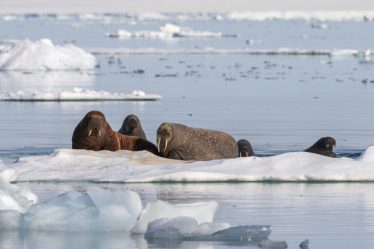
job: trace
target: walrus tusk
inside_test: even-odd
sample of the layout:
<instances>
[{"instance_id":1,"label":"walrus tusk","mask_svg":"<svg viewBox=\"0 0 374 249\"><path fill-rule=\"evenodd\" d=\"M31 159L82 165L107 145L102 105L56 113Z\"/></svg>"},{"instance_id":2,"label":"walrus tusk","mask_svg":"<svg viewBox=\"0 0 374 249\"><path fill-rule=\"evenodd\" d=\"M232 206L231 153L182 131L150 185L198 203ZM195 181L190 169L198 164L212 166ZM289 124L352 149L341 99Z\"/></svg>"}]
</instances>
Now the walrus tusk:
<instances>
[{"instance_id":1,"label":"walrus tusk","mask_svg":"<svg viewBox=\"0 0 374 249\"><path fill-rule=\"evenodd\" d=\"M101 133L100 129L98 133L99 135L101 138Z\"/></svg>"},{"instance_id":2,"label":"walrus tusk","mask_svg":"<svg viewBox=\"0 0 374 249\"><path fill-rule=\"evenodd\" d=\"M159 153L161 153L160 148L160 144L161 138L158 138L157 141L157 148Z\"/></svg>"},{"instance_id":3,"label":"walrus tusk","mask_svg":"<svg viewBox=\"0 0 374 249\"><path fill-rule=\"evenodd\" d=\"M168 141L169 140L165 139L165 146L164 151L166 151L168 143Z\"/></svg>"},{"instance_id":4,"label":"walrus tusk","mask_svg":"<svg viewBox=\"0 0 374 249\"><path fill-rule=\"evenodd\" d=\"M91 136L92 132L92 129L90 129L88 135L89 136Z\"/></svg>"},{"instance_id":5,"label":"walrus tusk","mask_svg":"<svg viewBox=\"0 0 374 249\"><path fill-rule=\"evenodd\" d=\"M325 146L328 148L331 146L328 144Z\"/></svg>"},{"instance_id":6,"label":"walrus tusk","mask_svg":"<svg viewBox=\"0 0 374 249\"><path fill-rule=\"evenodd\" d=\"M247 158L248 156L248 152L246 150L245 154Z\"/></svg>"}]
</instances>

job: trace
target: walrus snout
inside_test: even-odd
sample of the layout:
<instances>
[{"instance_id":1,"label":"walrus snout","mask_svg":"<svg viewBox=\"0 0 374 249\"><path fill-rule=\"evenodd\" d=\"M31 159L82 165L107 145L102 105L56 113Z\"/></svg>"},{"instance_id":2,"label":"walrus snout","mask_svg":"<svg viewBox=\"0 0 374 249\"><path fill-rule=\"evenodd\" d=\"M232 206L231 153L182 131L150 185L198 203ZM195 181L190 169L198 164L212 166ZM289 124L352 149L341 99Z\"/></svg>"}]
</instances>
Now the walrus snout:
<instances>
[{"instance_id":1,"label":"walrus snout","mask_svg":"<svg viewBox=\"0 0 374 249\"><path fill-rule=\"evenodd\" d=\"M138 127L138 121L136 117L137 116L131 115L129 115L127 119L127 122L128 126L134 129Z\"/></svg>"},{"instance_id":2,"label":"walrus snout","mask_svg":"<svg viewBox=\"0 0 374 249\"><path fill-rule=\"evenodd\" d=\"M237 142L237 143L239 154L238 156L241 157L247 157L254 156L254 153L251 145L248 140L242 139Z\"/></svg>"},{"instance_id":3,"label":"walrus snout","mask_svg":"<svg viewBox=\"0 0 374 249\"><path fill-rule=\"evenodd\" d=\"M94 129L89 129L88 132L88 137L93 136L97 137L97 136L101 137L102 135L101 130L97 128L92 128Z\"/></svg>"},{"instance_id":4,"label":"walrus snout","mask_svg":"<svg viewBox=\"0 0 374 249\"><path fill-rule=\"evenodd\" d=\"M328 138L325 138L325 147L327 148L331 148L332 150L332 147L336 146L336 142L334 138L330 137L326 137Z\"/></svg>"},{"instance_id":5,"label":"walrus snout","mask_svg":"<svg viewBox=\"0 0 374 249\"><path fill-rule=\"evenodd\" d=\"M168 144L170 141L172 137L172 127L171 125L167 123L162 123L164 124L161 124L157 131L157 136L156 141L157 139L157 145L158 151L159 153L166 152L167 148L168 148Z\"/></svg>"}]
</instances>

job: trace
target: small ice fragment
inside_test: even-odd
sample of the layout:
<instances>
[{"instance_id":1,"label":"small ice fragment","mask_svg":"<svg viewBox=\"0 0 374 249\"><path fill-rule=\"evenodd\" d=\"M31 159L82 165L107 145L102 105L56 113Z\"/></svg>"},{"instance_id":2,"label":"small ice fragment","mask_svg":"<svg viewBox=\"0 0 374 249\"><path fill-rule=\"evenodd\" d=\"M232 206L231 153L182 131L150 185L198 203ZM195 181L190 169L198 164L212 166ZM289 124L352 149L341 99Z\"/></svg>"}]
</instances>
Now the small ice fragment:
<instances>
[{"instance_id":1,"label":"small ice fragment","mask_svg":"<svg viewBox=\"0 0 374 249\"><path fill-rule=\"evenodd\" d=\"M310 240L306 239L304 241L300 243L299 247L302 249L309 249L309 241Z\"/></svg>"},{"instance_id":2,"label":"small ice fragment","mask_svg":"<svg viewBox=\"0 0 374 249\"><path fill-rule=\"evenodd\" d=\"M233 241L240 242L259 241L265 239L270 235L271 231L270 226L261 226L256 225L252 226L238 226L232 227L222 230L219 231L213 234L211 240L220 241Z\"/></svg>"},{"instance_id":3,"label":"small ice fragment","mask_svg":"<svg viewBox=\"0 0 374 249\"><path fill-rule=\"evenodd\" d=\"M285 241L274 241L266 239L265 240L261 240L258 246L263 249L284 249L288 247L287 242Z\"/></svg>"}]
</instances>

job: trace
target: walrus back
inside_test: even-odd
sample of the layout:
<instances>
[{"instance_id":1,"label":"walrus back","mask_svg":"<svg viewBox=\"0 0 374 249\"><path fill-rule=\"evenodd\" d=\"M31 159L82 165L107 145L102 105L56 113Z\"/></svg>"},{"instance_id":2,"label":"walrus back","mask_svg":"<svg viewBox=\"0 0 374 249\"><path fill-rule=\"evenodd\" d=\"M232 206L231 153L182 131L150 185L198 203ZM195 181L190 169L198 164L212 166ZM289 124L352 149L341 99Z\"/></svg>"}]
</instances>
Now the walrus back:
<instances>
[{"instance_id":1,"label":"walrus back","mask_svg":"<svg viewBox=\"0 0 374 249\"><path fill-rule=\"evenodd\" d=\"M206 129L188 127L183 125L176 124L173 128L174 137L173 141L175 149L183 152L183 160L210 160L219 159L234 158L238 157L238 149L237 144L234 138L230 135L224 132L217 131Z\"/></svg>"}]
</instances>

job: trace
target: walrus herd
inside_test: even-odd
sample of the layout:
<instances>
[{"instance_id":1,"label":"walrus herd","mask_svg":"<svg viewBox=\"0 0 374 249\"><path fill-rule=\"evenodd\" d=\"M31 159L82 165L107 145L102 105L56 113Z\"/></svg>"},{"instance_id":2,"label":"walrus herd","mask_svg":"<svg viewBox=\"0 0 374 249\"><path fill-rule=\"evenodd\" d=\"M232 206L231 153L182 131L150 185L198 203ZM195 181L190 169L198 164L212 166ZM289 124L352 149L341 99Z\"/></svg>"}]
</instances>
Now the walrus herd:
<instances>
[{"instance_id":1,"label":"walrus herd","mask_svg":"<svg viewBox=\"0 0 374 249\"><path fill-rule=\"evenodd\" d=\"M145 133L137 116L132 114L127 116L124 120L119 132L113 131L102 112L98 111L89 111L78 124L73 132L72 141L72 148L98 151L103 150L107 150L111 151L122 150L138 151L145 150L159 156L172 159L201 161L242 157L250 157L255 155L250 142L244 139L237 141L230 135L224 132L207 129L189 127L185 125L173 123L162 123L157 130L157 136L156 140L157 146L146 139ZM321 137L315 144L303 151L330 157L337 157L332 148L337 145L335 139L330 137Z\"/></svg>"}]
</instances>

